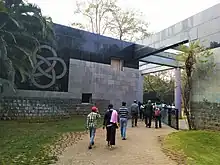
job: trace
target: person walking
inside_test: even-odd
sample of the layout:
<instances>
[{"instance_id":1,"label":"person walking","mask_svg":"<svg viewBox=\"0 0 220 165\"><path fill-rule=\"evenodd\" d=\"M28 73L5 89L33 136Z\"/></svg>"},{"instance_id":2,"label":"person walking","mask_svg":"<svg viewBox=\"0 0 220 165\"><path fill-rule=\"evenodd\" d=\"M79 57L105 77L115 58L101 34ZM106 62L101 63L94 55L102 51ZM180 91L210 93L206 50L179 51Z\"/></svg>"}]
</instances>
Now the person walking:
<instances>
[{"instance_id":1,"label":"person walking","mask_svg":"<svg viewBox=\"0 0 220 165\"><path fill-rule=\"evenodd\" d=\"M141 105L142 105L140 101L138 101L138 105L139 115L140 120L141 118Z\"/></svg>"},{"instance_id":2,"label":"person walking","mask_svg":"<svg viewBox=\"0 0 220 165\"><path fill-rule=\"evenodd\" d=\"M136 100L135 99L132 105L131 104L131 109L132 123L132 127L137 126L138 114L138 112L139 108Z\"/></svg>"},{"instance_id":3,"label":"person walking","mask_svg":"<svg viewBox=\"0 0 220 165\"><path fill-rule=\"evenodd\" d=\"M145 108L143 104L141 104L139 111L141 121L145 120L144 119L144 108Z\"/></svg>"},{"instance_id":4,"label":"person walking","mask_svg":"<svg viewBox=\"0 0 220 165\"><path fill-rule=\"evenodd\" d=\"M155 121L155 127L157 130L158 126L158 122L159 124L159 128L162 128L161 117L161 112L160 108L156 108L154 113Z\"/></svg>"},{"instance_id":5,"label":"person walking","mask_svg":"<svg viewBox=\"0 0 220 165\"><path fill-rule=\"evenodd\" d=\"M117 111L113 109L113 105L111 104L109 104L108 109L105 114L104 117L103 125L103 129L107 128L106 129L106 137L107 145L109 146L110 150L114 144L115 146L115 142L116 130L118 127L118 115Z\"/></svg>"},{"instance_id":6,"label":"person walking","mask_svg":"<svg viewBox=\"0 0 220 165\"><path fill-rule=\"evenodd\" d=\"M145 113L144 117L145 115L145 123L146 127L147 127L151 128L151 124L153 115L153 105L151 104L151 100L148 100L148 102L145 106L145 110L144 115Z\"/></svg>"},{"instance_id":7,"label":"person walking","mask_svg":"<svg viewBox=\"0 0 220 165\"><path fill-rule=\"evenodd\" d=\"M92 149L92 147L94 144L95 135L97 126L97 122L98 118L102 117L101 116L98 112L98 111L97 107L94 106L90 109L92 109L92 112L89 113L87 117L87 130L89 130L89 134L90 138L89 147L87 148Z\"/></svg>"},{"instance_id":8,"label":"person walking","mask_svg":"<svg viewBox=\"0 0 220 165\"><path fill-rule=\"evenodd\" d=\"M121 136L122 140L126 140L126 131L128 118L129 112L127 107L126 109L126 102L122 102L122 106L119 110L118 114L119 116L120 126Z\"/></svg>"}]
</instances>

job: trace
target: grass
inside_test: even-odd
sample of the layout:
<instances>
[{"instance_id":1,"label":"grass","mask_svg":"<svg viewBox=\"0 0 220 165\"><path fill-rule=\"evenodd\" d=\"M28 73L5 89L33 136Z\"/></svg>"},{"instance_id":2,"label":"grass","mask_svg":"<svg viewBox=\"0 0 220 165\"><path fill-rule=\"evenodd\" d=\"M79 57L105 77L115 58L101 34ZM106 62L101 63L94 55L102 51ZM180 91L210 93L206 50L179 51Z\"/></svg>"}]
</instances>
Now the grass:
<instances>
[{"instance_id":1,"label":"grass","mask_svg":"<svg viewBox=\"0 0 220 165\"><path fill-rule=\"evenodd\" d=\"M178 157L178 155L181 157L185 156L187 164L190 165L208 165L206 164L213 165L219 165L220 163L220 155L219 157L220 149L220 132L202 131L183 131L179 132L173 133L167 136L164 140L164 149L172 152L172 154L178 154L174 157Z\"/></svg>"},{"instance_id":2,"label":"grass","mask_svg":"<svg viewBox=\"0 0 220 165\"><path fill-rule=\"evenodd\" d=\"M31 165L29 164L40 165L49 164L51 161L56 159L56 157L50 154L49 147L47 147L55 142L63 133L81 131L85 130L85 118L77 117L78 118L67 119L59 121L54 121L37 123L33 123L10 121L0 121L0 164L15 165Z\"/></svg>"}]
</instances>

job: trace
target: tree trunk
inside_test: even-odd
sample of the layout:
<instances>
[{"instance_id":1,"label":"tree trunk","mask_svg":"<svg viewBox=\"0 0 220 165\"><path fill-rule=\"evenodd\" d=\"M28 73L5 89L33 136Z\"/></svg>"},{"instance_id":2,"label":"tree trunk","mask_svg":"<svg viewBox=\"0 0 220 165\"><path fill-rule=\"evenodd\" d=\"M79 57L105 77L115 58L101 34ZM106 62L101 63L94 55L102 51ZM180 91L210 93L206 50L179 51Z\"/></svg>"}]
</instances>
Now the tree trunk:
<instances>
[{"instance_id":1,"label":"tree trunk","mask_svg":"<svg viewBox=\"0 0 220 165\"><path fill-rule=\"evenodd\" d=\"M187 76L187 78L184 91L184 111L187 118L188 126L189 126L189 130L192 130L192 122L190 110L190 103L191 87L191 77Z\"/></svg>"},{"instance_id":2,"label":"tree trunk","mask_svg":"<svg viewBox=\"0 0 220 165\"><path fill-rule=\"evenodd\" d=\"M192 130L192 124L190 115L189 110L185 110L185 112L187 119L189 130ZM185 106L184 109L186 108Z\"/></svg>"},{"instance_id":3,"label":"tree trunk","mask_svg":"<svg viewBox=\"0 0 220 165\"><path fill-rule=\"evenodd\" d=\"M95 24L96 28L96 33L99 34L98 23L98 11L99 5L97 3L96 6L97 4L96 8L95 12L96 11L95 18L95 22L96 26Z\"/></svg>"},{"instance_id":4,"label":"tree trunk","mask_svg":"<svg viewBox=\"0 0 220 165\"><path fill-rule=\"evenodd\" d=\"M119 39L120 40L122 40L122 34L120 34Z\"/></svg>"}]
</instances>

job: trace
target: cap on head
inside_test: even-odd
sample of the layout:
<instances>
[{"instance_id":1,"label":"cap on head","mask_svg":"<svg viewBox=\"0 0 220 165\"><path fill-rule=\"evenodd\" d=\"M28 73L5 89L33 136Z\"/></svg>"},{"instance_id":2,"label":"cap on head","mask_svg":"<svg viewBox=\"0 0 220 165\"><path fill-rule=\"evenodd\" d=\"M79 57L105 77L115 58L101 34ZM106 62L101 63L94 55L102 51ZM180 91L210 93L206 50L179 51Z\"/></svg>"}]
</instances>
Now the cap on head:
<instances>
[{"instance_id":1,"label":"cap on head","mask_svg":"<svg viewBox=\"0 0 220 165\"><path fill-rule=\"evenodd\" d=\"M134 103L137 103L137 100L134 100Z\"/></svg>"},{"instance_id":2,"label":"cap on head","mask_svg":"<svg viewBox=\"0 0 220 165\"><path fill-rule=\"evenodd\" d=\"M94 106L90 109L92 109L92 112L97 112L97 107Z\"/></svg>"}]
</instances>

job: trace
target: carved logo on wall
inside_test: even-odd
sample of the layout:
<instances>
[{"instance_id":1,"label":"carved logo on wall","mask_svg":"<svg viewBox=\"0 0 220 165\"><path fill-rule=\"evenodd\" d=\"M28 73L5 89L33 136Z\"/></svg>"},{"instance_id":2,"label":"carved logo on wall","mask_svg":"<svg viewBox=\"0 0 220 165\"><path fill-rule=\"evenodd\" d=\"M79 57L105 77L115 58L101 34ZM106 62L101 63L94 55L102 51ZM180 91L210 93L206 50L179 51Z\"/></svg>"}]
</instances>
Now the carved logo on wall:
<instances>
[{"instance_id":1,"label":"carved logo on wall","mask_svg":"<svg viewBox=\"0 0 220 165\"><path fill-rule=\"evenodd\" d=\"M47 45L40 45L34 52L34 54L36 58L34 60L35 65L32 71L32 73L31 80L34 85L39 88L44 89L48 88L54 85L55 84L57 79L61 79L65 75L67 71L67 67L66 64L62 58L57 57L57 54L55 50L51 47ZM39 84L36 80L36 78L43 76L45 76L52 80L47 84L43 84L45 85ZM39 51L43 49L47 49L52 53L53 57L44 57L38 54ZM54 67L56 66L57 62L60 62L63 68L63 72L58 75L57 74L55 71ZM43 64L47 66L47 68L46 69L42 69L41 65Z\"/></svg>"}]
</instances>

